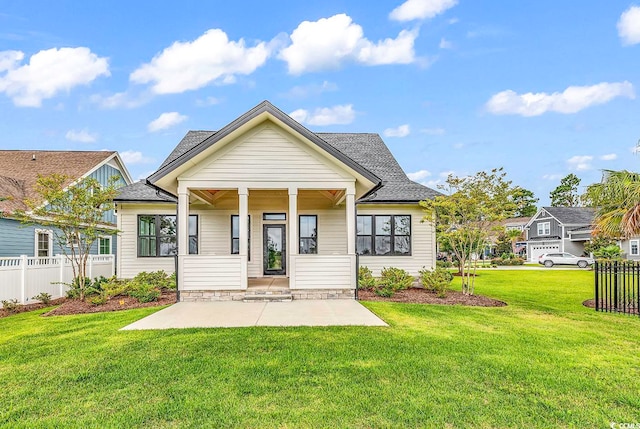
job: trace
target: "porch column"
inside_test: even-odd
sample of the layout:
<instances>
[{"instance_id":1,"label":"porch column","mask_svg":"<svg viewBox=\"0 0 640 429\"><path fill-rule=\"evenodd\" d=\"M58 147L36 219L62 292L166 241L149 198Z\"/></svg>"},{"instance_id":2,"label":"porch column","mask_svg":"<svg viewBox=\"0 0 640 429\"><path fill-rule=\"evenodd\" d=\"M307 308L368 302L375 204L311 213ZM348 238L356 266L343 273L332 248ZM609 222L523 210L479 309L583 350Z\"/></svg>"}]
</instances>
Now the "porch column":
<instances>
[{"instance_id":1,"label":"porch column","mask_svg":"<svg viewBox=\"0 0 640 429\"><path fill-rule=\"evenodd\" d=\"M289 203L289 236L287 246L289 250L289 262L288 266L289 280L289 288L295 288L296 282L296 263L295 258L298 253L299 248L298 231L297 197L298 189L293 187L288 189Z\"/></svg>"},{"instance_id":2,"label":"porch column","mask_svg":"<svg viewBox=\"0 0 640 429\"><path fill-rule=\"evenodd\" d=\"M239 206L239 254L241 258L241 288L246 290L248 282L248 188L238 188Z\"/></svg>"},{"instance_id":3,"label":"porch column","mask_svg":"<svg viewBox=\"0 0 640 429\"><path fill-rule=\"evenodd\" d=\"M356 253L355 244L356 239L355 232L356 215L355 206L355 191L347 189L346 194L346 207L347 241L347 252L349 255L353 255Z\"/></svg>"},{"instance_id":4,"label":"porch column","mask_svg":"<svg viewBox=\"0 0 640 429\"><path fill-rule=\"evenodd\" d=\"M189 254L189 235L188 231L189 217L189 193L188 188L184 190L179 190L178 197L178 223L177 227L178 253L177 276L178 280L177 289L182 291L184 284L183 263L182 258Z\"/></svg>"}]
</instances>

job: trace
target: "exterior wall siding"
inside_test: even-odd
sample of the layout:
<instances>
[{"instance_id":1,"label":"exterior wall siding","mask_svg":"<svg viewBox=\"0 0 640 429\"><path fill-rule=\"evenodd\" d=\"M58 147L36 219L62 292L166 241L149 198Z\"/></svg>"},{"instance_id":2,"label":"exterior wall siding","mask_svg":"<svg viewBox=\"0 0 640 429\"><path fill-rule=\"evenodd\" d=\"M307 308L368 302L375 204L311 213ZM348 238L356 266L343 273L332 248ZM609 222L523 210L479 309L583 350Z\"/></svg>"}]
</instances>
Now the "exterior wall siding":
<instances>
[{"instance_id":1,"label":"exterior wall siding","mask_svg":"<svg viewBox=\"0 0 640 429\"><path fill-rule=\"evenodd\" d=\"M369 267L372 271L374 276L379 276L382 269L386 267L395 267L407 270L411 275L416 276L423 267L430 269L435 268L436 252L435 230L432 222L421 222L424 215L423 210L417 205L377 205L363 204L357 206L357 214L386 215L384 214L397 215L411 215L411 256L359 256L359 265Z\"/></svg>"},{"instance_id":2,"label":"exterior wall siding","mask_svg":"<svg viewBox=\"0 0 640 429\"><path fill-rule=\"evenodd\" d=\"M117 169L110 165L105 164L89 175L88 177L96 179L101 185L106 186L109 184L109 179L113 176L117 176L120 178L116 184L118 188L126 185L126 183L123 174ZM103 219L106 223L116 224L117 221L114 210L111 210L104 214Z\"/></svg>"},{"instance_id":3,"label":"exterior wall siding","mask_svg":"<svg viewBox=\"0 0 640 429\"><path fill-rule=\"evenodd\" d=\"M534 239L540 237L562 237L562 228L556 219L552 218L541 218L543 219L533 221L531 225L528 232L528 239ZM546 222L550 222L550 235L538 235L538 223L544 223Z\"/></svg>"},{"instance_id":4,"label":"exterior wall siding","mask_svg":"<svg viewBox=\"0 0 640 429\"><path fill-rule=\"evenodd\" d=\"M581 256L584 252L584 242L581 242L571 241L568 239L564 239L563 241L564 251L573 254L577 256Z\"/></svg>"}]
</instances>

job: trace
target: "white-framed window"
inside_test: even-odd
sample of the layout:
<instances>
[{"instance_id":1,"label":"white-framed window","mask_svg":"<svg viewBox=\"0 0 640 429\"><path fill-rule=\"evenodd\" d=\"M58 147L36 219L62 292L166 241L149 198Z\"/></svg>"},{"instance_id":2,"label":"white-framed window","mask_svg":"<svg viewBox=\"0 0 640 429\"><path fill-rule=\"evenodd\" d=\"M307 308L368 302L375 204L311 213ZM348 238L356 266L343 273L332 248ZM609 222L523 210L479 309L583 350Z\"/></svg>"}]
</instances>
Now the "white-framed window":
<instances>
[{"instance_id":1,"label":"white-framed window","mask_svg":"<svg viewBox=\"0 0 640 429\"><path fill-rule=\"evenodd\" d=\"M48 257L52 256L53 252L53 235L51 230L36 229L34 235L35 246L34 247L34 255L37 257Z\"/></svg>"},{"instance_id":2,"label":"white-framed window","mask_svg":"<svg viewBox=\"0 0 640 429\"><path fill-rule=\"evenodd\" d=\"M98 240L98 254L101 255L107 255L112 254L112 242L111 237L107 236L103 236L105 237L99 237Z\"/></svg>"},{"instance_id":3,"label":"white-framed window","mask_svg":"<svg viewBox=\"0 0 640 429\"><path fill-rule=\"evenodd\" d=\"M537 224L537 231L539 236L544 235L550 235L550 222L541 222Z\"/></svg>"},{"instance_id":4,"label":"white-framed window","mask_svg":"<svg viewBox=\"0 0 640 429\"><path fill-rule=\"evenodd\" d=\"M640 255L640 240L634 239L635 240L630 240L630 255L632 255L636 256Z\"/></svg>"}]
</instances>

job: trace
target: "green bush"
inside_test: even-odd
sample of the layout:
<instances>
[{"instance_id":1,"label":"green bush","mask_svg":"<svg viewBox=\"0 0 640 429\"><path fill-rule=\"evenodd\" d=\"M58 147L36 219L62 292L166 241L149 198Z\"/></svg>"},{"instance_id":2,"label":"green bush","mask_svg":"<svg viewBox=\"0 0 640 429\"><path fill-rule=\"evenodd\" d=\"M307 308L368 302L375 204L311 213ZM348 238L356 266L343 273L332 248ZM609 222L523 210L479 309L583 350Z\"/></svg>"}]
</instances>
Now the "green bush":
<instances>
[{"instance_id":1,"label":"green bush","mask_svg":"<svg viewBox=\"0 0 640 429\"><path fill-rule=\"evenodd\" d=\"M438 297L443 298L446 296L446 292L453 279L453 276L449 270L437 266L433 271L424 268L419 272L422 285L428 290L437 294Z\"/></svg>"},{"instance_id":2,"label":"green bush","mask_svg":"<svg viewBox=\"0 0 640 429\"><path fill-rule=\"evenodd\" d=\"M65 283L69 288L66 293L67 298L76 299L80 297L79 277L75 277L70 284ZM92 286L91 279L87 277L85 280L85 294L96 293L91 290Z\"/></svg>"},{"instance_id":3,"label":"green bush","mask_svg":"<svg viewBox=\"0 0 640 429\"><path fill-rule=\"evenodd\" d=\"M42 304L47 305L51 302L52 296L46 292L42 292L37 295L31 298L31 299L40 301Z\"/></svg>"},{"instance_id":4,"label":"green bush","mask_svg":"<svg viewBox=\"0 0 640 429\"><path fill-rule=\"evenodd\" d=\"M94 295L88 298L90 302L91 303L95 305L103 305L109 301L110 297L105 291L102 292L96 295Z\"/></svg>"},{"instance_id":5,"label":"green bush","mask_svg":"<svg viewBox=\"0 0 640 429\"><path fill-rule=\"evenodd\" d=\"M157 301L161 294L161 290L157 287L152 285L146 284L138 284L133 287L128 291L128 295L136 299L142 303Z\"/></svg>"},{"instance_id":6,"label":"green bush","mask_svg":"<svg viewBox=\"0 0 640 429\"><path fill-rule=\"evenodd\" d=\"M493 265L512 266L519 265L523 265L525 261L524 259L516 256L513 257L504 259L500 257L501 258L495 258L491 260L491 264Z\"/></svg>"},{"instance_id":7,"label":"green bush","mask_svg":"<svg viewBox=\"0 0 640 429\"><path fill-rule=\"evenodd\" d=\"M453 266L453 263L449 261L442 261L438 260L437 262L436 260L436 267L445 268L449 268Z\"/></svg>"},{"instance_id":8,"label":"green bush","mask_svg":"<svg viewBox=\"0 0 640 429\"><path fill-rule=\"evenodd\" d=\"M20 306L17 299L12 299L10 300L4 300L0 301L0 303L2 303L3 308L9 313L16 313L18 310Z\"/></svg>"},{"instance_id":9,"label":"green bush","mask_svg":"<svg viewBox=\"0 0 640 429\"><path fill-rule=\"evenodd\" d=\"M615 244L599 248L593 251L594 257L598 259L609 260L621 260L621 249Z\"/></svg>"},{"instance_id":10,"label":"green bush","mask_svg":"<svg viewBox=\"0 0 640 429\"><path fill-rule=\"evenodd\" d=\"M365 266L360 266L358 272L358 285L359 289L372 290L376 287L376 280L373 276L371 270Z\"/></svg>"},{"instance_id":11,"label":"green bush","mask_svg":"<svg viewBox=\"0 0 640 429\"><path fill-rule=\"evenodd\" d=\"M160 270L153 272L142 272L137 275L131 280L132 286L134 289L141 285L144 286L151 286L156 287L160 289L176 289L176 279L175 274L169 276L165 271Z\"/></svg>"},{"instance_id":12,"label":"green bush","mask_svg":"<svg viewBox=\"0 0 640 429\"><path fill-rule=\"evenodd\" d=\"M374 291L377 295L385 297L391 297L398 291L406 289L412 286L414 279L408 272L402 269L393 267L383 268L381 272L381 277L376 281L376 285Z\"/></svg>"}]
</instances>

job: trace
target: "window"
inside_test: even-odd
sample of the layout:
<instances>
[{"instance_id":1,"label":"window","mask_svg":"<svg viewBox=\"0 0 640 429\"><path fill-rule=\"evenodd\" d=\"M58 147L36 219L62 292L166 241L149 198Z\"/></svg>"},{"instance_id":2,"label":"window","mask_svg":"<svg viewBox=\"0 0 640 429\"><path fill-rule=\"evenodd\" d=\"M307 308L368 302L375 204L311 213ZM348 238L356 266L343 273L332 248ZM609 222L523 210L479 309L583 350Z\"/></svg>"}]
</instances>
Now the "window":
<instances>
[{"instance_id":1,"label":"window","mask_svg":"<svg viewBox=\"0 0 640 429\"><path fill-rule=\"evenodd\" d=\"M108 255L112 253L111 241L111 237L99 237L98 240L98 254L101 255Z\"/></svg>"},{"instance_id":2,"label":"window","mask_svg":"<svg viewBox=\"0 0 640 429\"><path fill-rule=\"evenodd\" d=\"M632 255L636 256L640 255L640 240L630 240L630 255Z\"/></svg>"},{"instance_id":3,"label":"window","mask_svg":"<svg viewBox=\"0 0 640 429\"><path fill-rule=\"evenodd\" d=\"M52 235L51 231L45 230L35 230L35 257L48 257L52 255Z\"/></svg>"},{"instance_id":4,"label":"window","mask_svg":"<svg viewBox=\"0 0 640 429\"><path fill-rule=\"evenodd\" d=\"M550 235L550 222L541 222L537 224L537 229L538 235Z\"/></svg>"},{"instance_id":5,"label":"window","mask_svg":"<svg viewBox=\"0 0 640 429\"><path fill-rule=\"evenodd\" d=\"M264 213L263 216L263 220L286 220L286 213Z\"/></svg>"},{"instance_id":6,"label":"window","mask_svg":"<svg viewBox=\"0 0 640 429\"><path fill-rule=\"evenodd\" d=\"M356 247L357 253L361 255L402 255L407 256L411 254L411 216L407 215L359 215L357 218L356 228L357 232Z\"/></svg>"},{"instance_id":7,"label":"window","mask_svg":"<svg viewBox=\"0 0 640 429\"><path fill-rule=\"evenodd\" d=\"M140 215L138 218L138 257L164 257L177 255L177 217L174 215ZM198 224L197 215L189 215L189 254L198 254Z\"/></svg>"},{"instance_id":8,"label":"window","mask_svg":"<svg viewBox=\"0 0 640 429\"><path fill-rule=\"evenodd\" d=\"M239 254L239 215L231 215L231 254ZM250 214L248 217L248 260L251 260L251 251L250 253L251 245L251 225Z\"/></svg>"},{"instance_id":9,"label":"window","mask_svg":"<svg viewBox=\"0 0 640 429\"><path fill-rule=\"evenodd\" d=\"M299 215L299 238L300 242L299 249L299 254L317 254L317 215Z\"/></svg>"}]
</instances>

